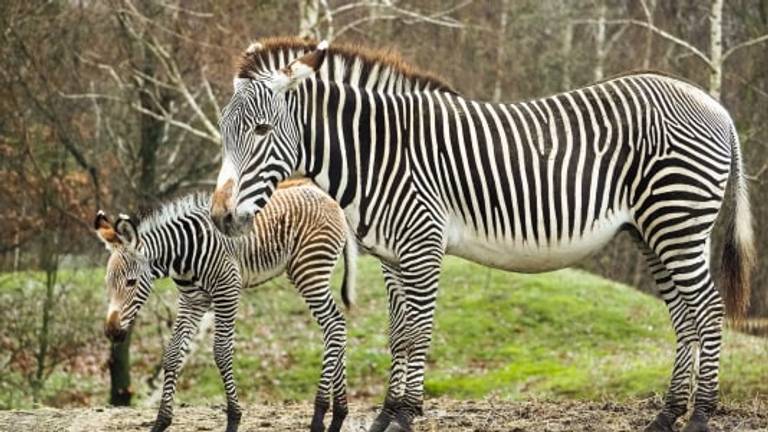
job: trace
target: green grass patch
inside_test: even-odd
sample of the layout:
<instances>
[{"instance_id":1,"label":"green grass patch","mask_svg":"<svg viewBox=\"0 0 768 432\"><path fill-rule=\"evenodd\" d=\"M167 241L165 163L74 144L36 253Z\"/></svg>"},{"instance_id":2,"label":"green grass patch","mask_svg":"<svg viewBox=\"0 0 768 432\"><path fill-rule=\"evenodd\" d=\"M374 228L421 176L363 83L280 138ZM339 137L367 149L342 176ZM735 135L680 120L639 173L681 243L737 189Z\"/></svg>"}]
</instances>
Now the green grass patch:
<instances>
[{"instance_id":1,"label":"green grass patch","mask_svg":"<svg viewBox=\"0 0 768 432\"><path fill-rule=\"evenodd\" d=\"M625 399L663 393L670 375L674 354L674 337L665 306L657 299L628 287L575 269L536 275L514 274L490 269L455 258L446 258L436 314L436 328L427 370L427 395L457 398L479 398L491 395L509 399L541 398L558 399ZM322 351L321 332L292 286L283 277L244 293L237 324L235 371L241 398L245 402L313 399L319 376ZM369 257L359 259L357 307L347 315L349 335L348 362L349 390L353 398L383 399L389 366L387 339L388 322L385 289L377 261ZM720 385L725 399L742 401L768 397L768 340L725 331ZM170 282L164 282L142 313L134 338L134 380L139 402L146 389L145 379L161 357L161 343L170 332L160 321L164 308L174 307L176 294ZM188 403L223 402L223 389L209 346L202 346L186 366L181 378L177 400ZM103 291L103 270L78 273L79 289ZM89 389L106 400L108 377L104 371L98 380L85 380ZM333 283L336 298L342 275L338 268Z\"/></svg>"}]
</instances>

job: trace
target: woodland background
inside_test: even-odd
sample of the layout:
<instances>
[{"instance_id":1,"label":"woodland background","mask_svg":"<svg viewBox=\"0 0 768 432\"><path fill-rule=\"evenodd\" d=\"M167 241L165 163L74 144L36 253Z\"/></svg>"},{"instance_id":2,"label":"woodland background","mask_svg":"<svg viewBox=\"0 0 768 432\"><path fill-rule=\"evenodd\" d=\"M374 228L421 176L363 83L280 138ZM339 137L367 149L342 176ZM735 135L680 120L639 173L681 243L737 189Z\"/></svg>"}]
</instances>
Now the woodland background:
<instances>
[{"instance_id":1,"label":"woodland background","mask_svg":"<svg viewBox=\"0 0 768 432\"><path fill-rule=\"evenodd\" d=\"M751 190L759 254L768 243L768 127L768 0L579 0L497 0L493 1L377 0L350 1L330 0L255 1L142 0L68 1L10 0L0 2L0 297L0 390L24 392L25 398L0 400L0 408L41 402L53 405L90 403L88 394L59 392L54 397L44 391L58 373L75 370L101 375L113 373L112 403L127 403L133 391L127 378L127 345L108 347L100 332L104 303L103 292L77 290L89 276L83 269L103 267L105 251L90 229L94 211L138 213L187 191L212 188L219 162L218 112L230 95L234 61L251 40L274 35L301 35L400 51L407 61L443 76L463 95L484 100L513 101L563 91L633 69L657 69L693 80L721 100L736 120ZM582 265L585 269L653 293L654 289L643 260L629 240L623 237ZM768 316L768 266L757 266L750 315L758 323ZM173 314L171 302L151 309L161 341ZM157 359L143 359L140 347L134 356L157 375Z\"/></svg>"}]
</instances>

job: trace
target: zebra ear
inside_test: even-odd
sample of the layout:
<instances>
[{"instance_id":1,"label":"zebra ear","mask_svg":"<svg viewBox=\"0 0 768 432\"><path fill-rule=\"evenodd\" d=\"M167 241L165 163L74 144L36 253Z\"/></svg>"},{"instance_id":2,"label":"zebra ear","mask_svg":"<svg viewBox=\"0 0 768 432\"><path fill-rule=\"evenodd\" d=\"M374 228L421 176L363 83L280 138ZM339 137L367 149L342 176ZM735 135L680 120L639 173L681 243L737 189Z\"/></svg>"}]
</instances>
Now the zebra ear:
<instances>
[{"instance_id":1,"label":"zebra ear","mask_svg":"<svg viewBox=\"0 0 768 432\"><path fill-rule=\"evenodd\" d=\"M122 244L116 232L114 227L105 213L99 209L94 220L94 228L98 237L105 245L110 252L113 247Z\"/></svg>"},{"instance_id":2,"label":"zebra ear","mask_svg":"<svg viewBox=\"0 0 768 432\"><path fill-rule=\"evenodd\" d=\"M271 81L271 85L274 91L284 91L295 88L304 80L312 75L321 67L326 55L329 45L327 41L323 41L317 45L315 50L299 58L294 60L286 66L275 73Z\"/></svg>"},{"instance_id":3,"label":"zebra ear","mask_svg":"<svg viewBox=\"0 0 768 432\"><path fill-rule=\"evenodd\" d=\"M128 215L120 214L115 225L115 230L120 241L125 245L132 248L136 248L139 244L139 239L137 227Z\"/></svg>"}]
</instances>

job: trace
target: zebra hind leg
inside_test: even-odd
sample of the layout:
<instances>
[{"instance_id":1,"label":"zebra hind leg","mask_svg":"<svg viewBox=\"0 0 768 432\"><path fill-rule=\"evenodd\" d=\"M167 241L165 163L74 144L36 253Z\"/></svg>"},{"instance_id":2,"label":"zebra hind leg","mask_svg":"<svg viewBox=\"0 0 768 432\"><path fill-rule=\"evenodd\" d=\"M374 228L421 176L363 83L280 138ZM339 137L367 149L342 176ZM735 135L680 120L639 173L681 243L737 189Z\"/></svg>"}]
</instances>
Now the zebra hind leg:
<instances>
[{"instance_id":1,"label":"zebra hind leg","mask_svg":"<svg viewBox=\"0 0 768 432\"><path fill-rule=\"evenodd\" d=\"M668 308L677 339L675 359L669 388L665 396L665 403L664 407L651 424L646 427L645 432L664 432L673 431L676 420L686 412L691 390L691 376L693 364L693 355L692 346L697 340L694 323L690 316L687 305L680 294L676 289L670 274L655 254L642 243L642 248L660 293Z\"/></svg>"},{"instance_id":2,"label":"zebra hind leg","mask_svg":"<svg viewBox=\"0 0 768 432\"><path fill-rule=\"evenodd\" d=\"M692 321L696 339L698 343L698 365L695 396L692 416L682 432L703 432L709 430L707 424L717 405L719 384L719 367L722 333L722 321L724 317L724 305L718 292L715 288L709 269L708 254L709 243L706 239L696 242L687 242L688 246L684 248L667 248L668 252L658 254L671 276L675 286L687 308Z\"/></svg>"},{"instance_id":3,"label":"zebra hind leg","mask_svg":"<svg viewBox=\"0 0 768 432\"><path fill-rule=\"evenodd\" d=\"M222 289L217 293L219 297L213 303L215 315L214 322L214 358L222 379L227 399L227 421L226 432L237 432L242 415L242 412L238 401L236 385L234 378L233 365L235 322L239 301L239 286L233 286L226 290Z\"/></svg>"},{"instance_id":4,"label":"zebra hind leg","mask_svg":"<svg viewBox=\"0 0 768 432\"><path fill-rule=\"evenodd\" d=\"M335 260L329 260L310 265L297 265L289 267L288 276L304 299L313 317L322 329L324 349L321 374L315 401L315 405L310 427L311 432L325 432L324 420L325 415L330 407L331 389L333 389L333 415L328 432L339 432L347 413L345 356L346 340L346 323L332 296L330 286L330 278ZM304 258L297 256L296 263L317 258ZM338 256L329 249L328 256Z\"/></svg>"}]
</instances>

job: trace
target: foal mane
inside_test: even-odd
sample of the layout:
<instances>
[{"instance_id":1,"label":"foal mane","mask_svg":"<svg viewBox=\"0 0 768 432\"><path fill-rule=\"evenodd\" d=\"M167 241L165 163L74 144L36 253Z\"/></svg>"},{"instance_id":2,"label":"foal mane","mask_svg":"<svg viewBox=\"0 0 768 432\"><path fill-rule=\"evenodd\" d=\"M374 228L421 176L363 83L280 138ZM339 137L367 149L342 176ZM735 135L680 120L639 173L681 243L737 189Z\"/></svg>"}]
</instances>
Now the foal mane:
<instances>
[{"instance_id":1,"label":"foal mane","mask_svg":"<svg viewBox=\"0 0 768 432\"><path fill-rule=\"evenodd\" d=\"M144 233L149 232L166 225L180 218L193 213L207 213L209 208L210 200L210 195L202 192L195 192L181 196L161 204L157 207L146 214L141 216L138 226L139 233Z\"/></svg>"},{"instance_id":2,"label":"foal mane","mask_svg":"<svg viewBox=\"0 0 768 432\"><path fill-rule=\"evenodd\" d=\"M424 71L406 62L399 53L393 50L372 49L363 46L334 43L329 46L325 60L317 74L320 80L339 83L349 84L368 89L376 89L393 93L424 90L439 91L455 94L457 93L447 82L431 72ZM315 49L319 43L315 40L295 37L273 37L260 40L252 44L242 55L239 63L237 76L241 78L250 78L270 73L283 67L293 60Z\"/></svg>"}]
</instances>

